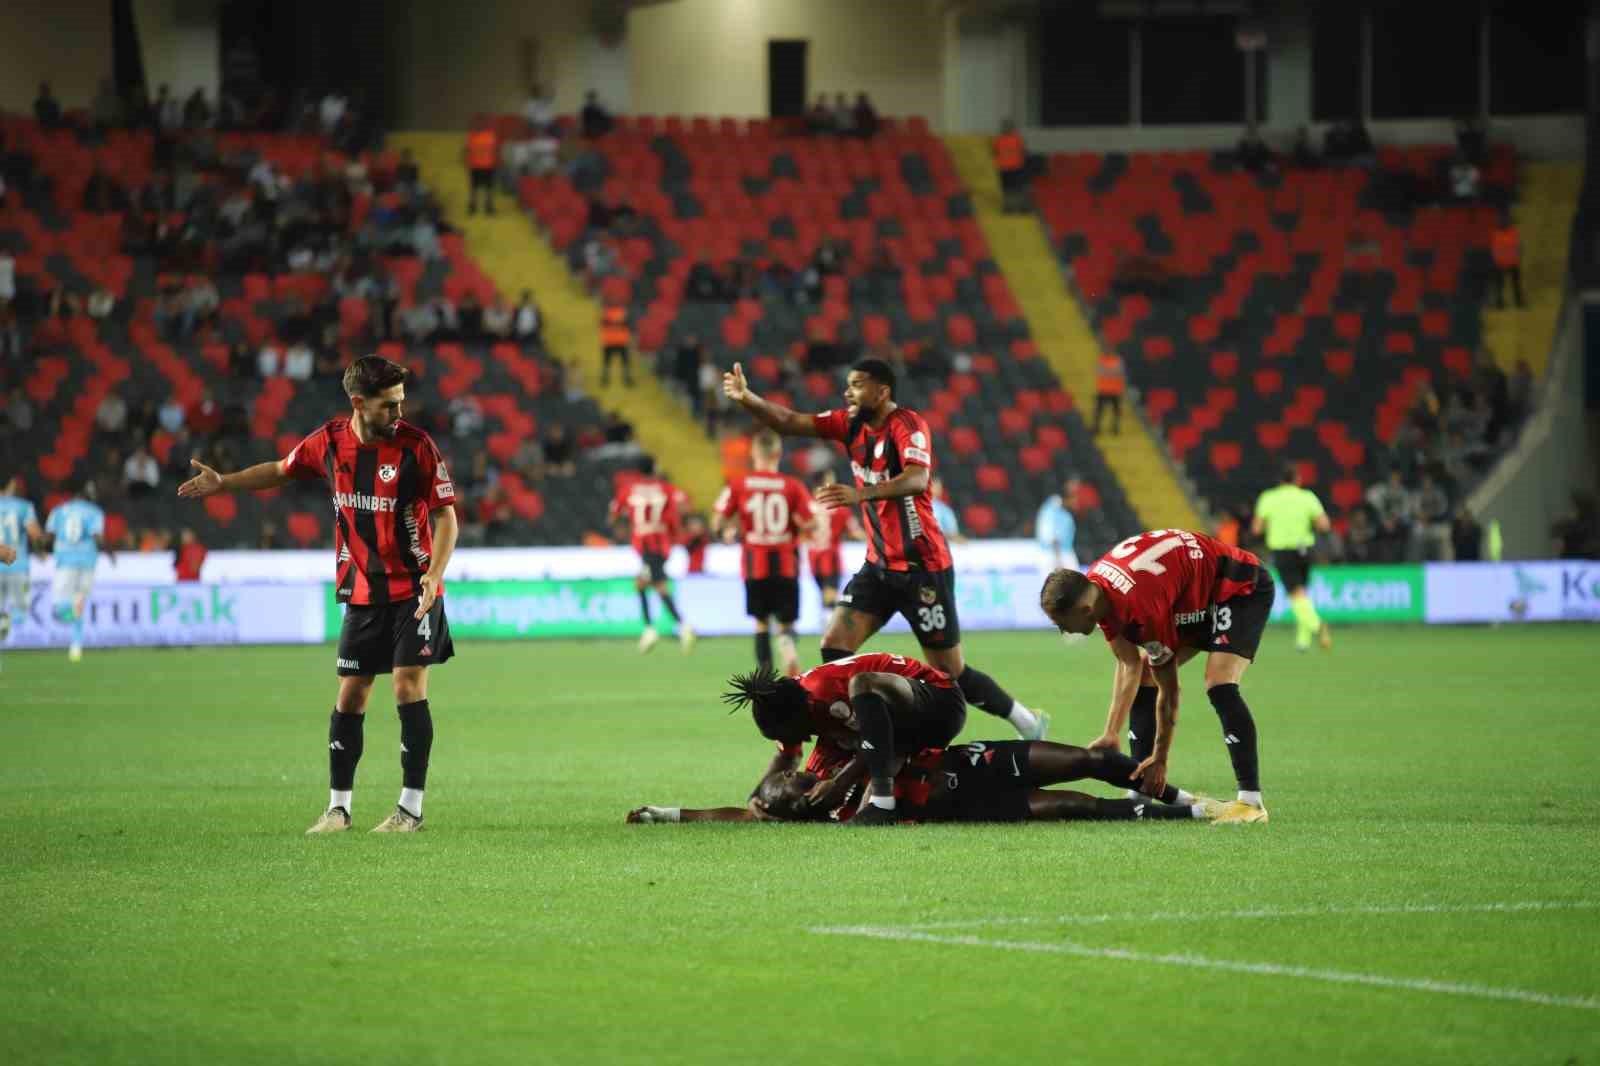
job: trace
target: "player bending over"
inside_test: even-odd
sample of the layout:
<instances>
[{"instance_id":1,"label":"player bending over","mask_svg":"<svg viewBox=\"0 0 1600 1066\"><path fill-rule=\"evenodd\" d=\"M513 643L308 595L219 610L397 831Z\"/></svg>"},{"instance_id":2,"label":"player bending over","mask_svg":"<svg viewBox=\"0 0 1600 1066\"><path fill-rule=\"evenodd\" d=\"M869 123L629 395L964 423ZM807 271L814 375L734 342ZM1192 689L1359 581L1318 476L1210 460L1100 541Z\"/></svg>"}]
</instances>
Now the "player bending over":
<instances>
[{"instance_id":1,"label":"player bending over","mask_svg":"<svg viewBox=\"0 0 1600 1066\"><path fill-rule=\"evenodd\" d=\"M1061 631L1085 635L1100 627L1117 662L1104 734L1088 746L1118 751L1121 731L1131 712L1130 749L1139 761L1135 776L1146 794L1163 786L1179 708L1178 667L1203 650L1207 652L1205 679L1207 695L1217 713L1238 785L1238 795L1217 820L1236 824L1267 821L1260 791L1256 726L1238 685L1256 653L1269 618L1274 595L1272 579L1257 557L1200 533L1166 528L1124 539L1084 573L1060 568L1047 576L1040 593L1041 608ZM1155 686L1144 685L1147 663Z\"/></svg>"},{"instance_id":2,"label":"player bending over","mask_svg":"<svg viewBox=\"0 0 1600 1066\"><path fill-rule=\"evenodd\" d=\"M452 658L453 646L445 613L443 576L458 537L454 487L440 453L428 433L401 420L407 369L375 355L356 359L346 370L342 382L351 405L350 413L331 419L296 446L286 458L224 475L192 459L199 474L179 487L180 498L198 499L223 491L253 491L278 487L296 479L322 479L332 491L335 521L337 599L346 607L335 661L340 684L328 732L330 799L326 812L307 831L308 835L343 831L350 828L354 778L364 745L364 716L375 674L391 673L400 726L403 785L396 809L373 832L413 832L422 828L424 791L434 733L427 690L429 667Z\"/></svg>"},{"instance_id":3,"label":"player bending over","mask_svg":"<svg viewBox=\"0 0 1600 1066\"><path fill-rule=\"evenodd\" d=\"M773 659L770 626L775 622L779 630L778 644L785 675L796 676L800 671L793 630L799 613L799 540L811 532L815 513L809 492L799 480L778 470L783 445L777 434L764 430L755 436L751 448L752 472L733 475L715 502L713 522L718 535L737 536L741 544L741 569L744 580L747 613L755 622L755 651L758 667L772 667Z\"/></svg>"},{"instance_id":4,"label":"player bending over","mask_svg":"<svg viewBox=\"0 0 1600 1066\"><path fill-rule=\"evenodd\" d=\"M920 414L894 401L895 373L884 360L865 359L850 369L844 394L846 408L808 416L764 400L748 388L740 363L724 376L724 393L765 425L783 435L828 439L839 443L850 457L856 484L823 486L815 496L826 508L859 507L868 542L866 561L844 590L822 636L821 657L825 663L853 654L897 612L907 619L930 665L953 678L968 702L1007 721L1026 739L1043 739L1049 718L1030 710L1007 694L991 677L967 665L962 654L952 556L933 511L930 485L933 460L932 432Z\"/></svg>"},{"instance_id":5,"label":"player bending over","mask_svg":"<svg viewBox=\"0 0 1600 1066\"><path fill-rule=\"evenodd\" d=\"M1050 789L1046 786L1092 779L1116 786L1126 785L1136 763L1119 752L1087 749L1049 742L981 741L943 749L927 749L907 758L894 778L895 817L903 822L997 822L1103 820L1195 820L1216 818L1223 805L1166 785L1159 805L1147 799L1102 799L1081 792ZM857 812L850 802L828 811L809 802L811 793L839 764L837 758L829 759L820 740L806 769L784 771L765 779L747 806L704 809L646 806L628 813L629 823L725 821L847 821Z\"/></svg>"}]
</instances>

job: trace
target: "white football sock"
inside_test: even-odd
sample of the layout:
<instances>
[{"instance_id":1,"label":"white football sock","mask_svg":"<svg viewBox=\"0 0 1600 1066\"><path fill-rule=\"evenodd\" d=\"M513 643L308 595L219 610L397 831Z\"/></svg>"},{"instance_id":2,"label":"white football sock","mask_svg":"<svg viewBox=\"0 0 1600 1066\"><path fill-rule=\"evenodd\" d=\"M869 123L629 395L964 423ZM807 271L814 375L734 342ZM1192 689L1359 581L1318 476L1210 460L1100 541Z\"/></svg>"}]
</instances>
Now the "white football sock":
<instances>
[{"instance_id":1,"label":"white football sock","mask_svg":"<svg viewBox=\"0 0 1600 1066\"><path fill-rule=\"evenodd\" d=\"M330 790L329 809L342 808L348 813L352 811L352 803L353 791Z\"/></svg>"},{"instance_id":2,"label":"white football sock","mask_svg":"<svg viewBox=\"0 0 1600 1066\"><path fill-rule=\"evenodd\" d=\"M398 802L399 806L420 819L422 815L423 797L423 790L403 788Z\"/></svg>"},{"instance_id":3,"label":"white football sock","mask_svg":"<svg viewBox=\"0 0 1600 1066\"><path fill-rule=\"evenodd\" d=\"M1192 816L1198 820L1202 820L1206 817L1204 804L1194 803L1190 805Z\"/></svg>"},{"instance_id":4,"label":"white football sock","mask_svg":"<svg viewBox=\"0 0 1600 1066\"><path fill-rule=\"evenodd\" d=\"M1237 794L1237 801L1259 808L1263 806L1262 797L1260 791L1253 791L1239 790Z\"/></svg>"},{"instance_id":5,"label":"white football sock","mask_svg":"<svg viewBox=\"0 0 1600 1066\"><path fill-rule=\"evenodd\" d=\"M1013 706L1006 718L1020 734L1031 735L1037 731L1039 720L1035 714L1018 701L1014 701Z\"/></svg>"},{"instance_id":6,"label":"white football sock","mask_svg":"<svg viewBox=\"0 0 1600 1066\"><path fill-rule=\"evenodd\" d=\"M895 800L893 796L886 797L875 795L869 798L869 802L873 805L886 810L894 810L896 806Z\"/></svg>"},{"instance_id":7,"label":"white football sock","mask_svg":"<svg viewBox=\"0 0 1600 1066\"><path fill-rule=\"evenodd\" d=\"M1179 789L1177 794L1176 801L1177 805L1192 805L1196 803L1196 798L1192 793Z\"/></svg>"}]
</instances>

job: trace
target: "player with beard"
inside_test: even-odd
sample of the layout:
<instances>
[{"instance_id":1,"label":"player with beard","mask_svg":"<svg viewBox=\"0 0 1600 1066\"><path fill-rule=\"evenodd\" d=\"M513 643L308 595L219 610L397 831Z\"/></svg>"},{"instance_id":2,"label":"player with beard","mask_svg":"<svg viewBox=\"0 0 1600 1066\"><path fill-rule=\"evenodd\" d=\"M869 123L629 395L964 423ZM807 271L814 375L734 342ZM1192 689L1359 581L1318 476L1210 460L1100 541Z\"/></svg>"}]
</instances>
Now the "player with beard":
<instances>
[{"instance_id":1,"label":"player with beard","mask_svg":"<svg viewBox=\"0 0 1600 1066\"><path fill-rule=\"evenodd\" d=\"M451 659L454 650L445 615L443 576L458 537L454 487L439 451L427 433L401 420L407 370L375 355L357 359L346 370L342 381L352 410L330 420L295 447L287 457L224 475L195 459L190 462L199 474L179 487L180 498L199 499L215 493L274 489L297 479L322 479L331 489L336 519L337 599L346 606L335 664L340 683L329 729L330 802L308 834L340 832L350 828L354 778L364 745L364 716L375 674L391 673L400 724L403 786L396 809L373 832L415 832L423 827L423 796L434 733L427 690L429 667Z\"/></svg>"},{"instance_id":2,"label":"player with beard","mask_svg":"<svg viewBox=\"0 0 1600 1066\"><path fill-rule=\"evenodd\" d=\"M897 612L907 618L929 664L955 680L968 703L1009 722L1026 739L1043 739L1049 719L1013 699L989 676L966 664L962 653L952 557L932 509L930 490L933 461L931 433L922 416L894 402L895 372L885 361L867 358L850 369L844 393L846 408L809 416L766 401L749 389L740 363L724 375L723 392L768 427L784 435L835 440L847 450L855 476L855 485L834 484L817 489L816 499L829 509L858 506L868 542L867 560L843 591L822 635L821 657L825 663L853 654Z\"/></svg>"}]
</instances>

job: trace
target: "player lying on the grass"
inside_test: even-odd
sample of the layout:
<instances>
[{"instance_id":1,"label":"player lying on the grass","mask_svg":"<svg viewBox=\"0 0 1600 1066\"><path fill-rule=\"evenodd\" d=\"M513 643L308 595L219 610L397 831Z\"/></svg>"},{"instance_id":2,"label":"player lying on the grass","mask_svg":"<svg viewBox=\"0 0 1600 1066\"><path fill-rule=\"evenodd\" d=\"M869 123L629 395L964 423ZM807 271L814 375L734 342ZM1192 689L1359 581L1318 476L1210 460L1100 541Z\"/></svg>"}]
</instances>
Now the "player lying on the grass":
<instances>
[{"instance_id":1,"label":"player lying on the grass","mask_svg":"<svg viewBox=\"0 0 1600 1066\"><path fill-rule=\"evenodd\" d=\"M1148 799L1105 799L1070 790L1052 790L1045 786L1092 779L1116 786L1125 785L1136 763L1122 753L1039 741L981 741L953 747L927 749L904 760L894 778L895 817L903 822L991 822L1106 820L1199 820L1215 818L1223 806L1214 800L1199 799L1168 784L1160 805ZM830 757L827 742L821 740L804 770L787 770L765 779L747 806L704 809L646 806L630 811L626 820L631 823L849 820L857 812L853 802L829 810L811 803L812 792L839 766L842 755Z\"/></svg>"}]
</instances>

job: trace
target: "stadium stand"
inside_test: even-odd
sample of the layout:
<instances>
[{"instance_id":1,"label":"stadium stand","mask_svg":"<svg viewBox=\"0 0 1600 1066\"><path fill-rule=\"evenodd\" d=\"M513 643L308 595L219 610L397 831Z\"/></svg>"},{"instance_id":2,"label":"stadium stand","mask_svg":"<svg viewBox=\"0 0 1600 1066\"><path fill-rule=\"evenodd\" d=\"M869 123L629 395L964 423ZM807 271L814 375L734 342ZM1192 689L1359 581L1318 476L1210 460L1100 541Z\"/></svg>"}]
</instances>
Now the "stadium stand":
<instances>
[{"instance_id":1,"label":"stadium stand","mask_svg":"<svg viewBox=\"0 0 1600 1066\"><path fill-rule=\"evenodd\" d=\"M626 116L558 174L520 177L519 194L553 243L608 301L627 305L641 350L667 354L696 337L720 367L740 359L763 394L803 409L823 409L839 396L839 370L859 353L884 355L902 369L901 401L922 411L941 438L942 475L969 535L1024 534L1038 504L1074 472L1099 488L1100 506L1081 523L1086 541L1104 545L1137 523L1068 394L1040 355L1004 276L997 270L966 191L942 143L918 120L884 120L876 137L832 139L780 134L765 120ZM673 375L675 359L658 357L658 373ZM681 381L686 395L697 387L691 374Z\"/></svg>"},{"instance_id":2,"label":"stadium stand","mask_svg":"<svg viewBox=\"0 0 1600 1066\"><path fill-rule=\"evenodd\" d=\"M212 546L320 546L332 538L321 487L208 500L204 510L179 506L172 493L194 453L227 469L283 455L305 433L345 408L338 372L350 356L376 350L414 370L407 415L435 433L463 488L469 543L577 543L604 525L613 476L637 451L626 428L608 420L538 345L445 332L409 343L400 323L417 306L444 312L493 304L499 294L446 224L428 217L422 190L398 181L395 153L337 154L320 136L258 133L206 133L215 155L192 167L156 159L163 147L145 130L42 129L31 120L5 116L0 123L9 196L0 207L0 246L15 257L25 350L3 368L0 391L18 387L33 411L26 431L8 424L8 465L30 474L30 487L48 507L84 480L95 480L117 544L136 546L146 530L192 527ZM296 320L327 329L306 341L317 360L302 373L260 372L262 349L282 349ZM161 484L150 494L127 494L121 478L124 456L143 442L161 464ZM174 310L203 276L215 284L218 307L179 330ZM276 202L259 245L236 248L262 198ZM171 204L141 200L169 166L180 178ZM184 415L177 430L161 425L157 409L173 399ZM245 201L238 224L221 220L231 196ZM327 208L301 218L296 210L324 196ZM96 423L103 406L128 412L120 417Z\"/></svg>"},{"instance_id":3,"label":"stadium stand","mask_svg":"<svg viewBox=\"0 0 1600 1066\"><path fill-rule=\"evenodd\" d=\"M1105 345L1123 355L1147 418L1161 428L1171 455L1219 511L1247 504L1290 461L1341 512L1358 505L1422 392L1469 383L1478 367L1489 236L1515 187L1516 163L1508 148L1496 148L1483 171L1483 194L1469 202L1409 202L1394 191L1434 184L1454 149L1427 146L1380 149L1377 172L1352 167L1246 171L1227 158L1200 152L1055 154L1035 183L1036 202Z\"/></svg>"}]
</instances>

